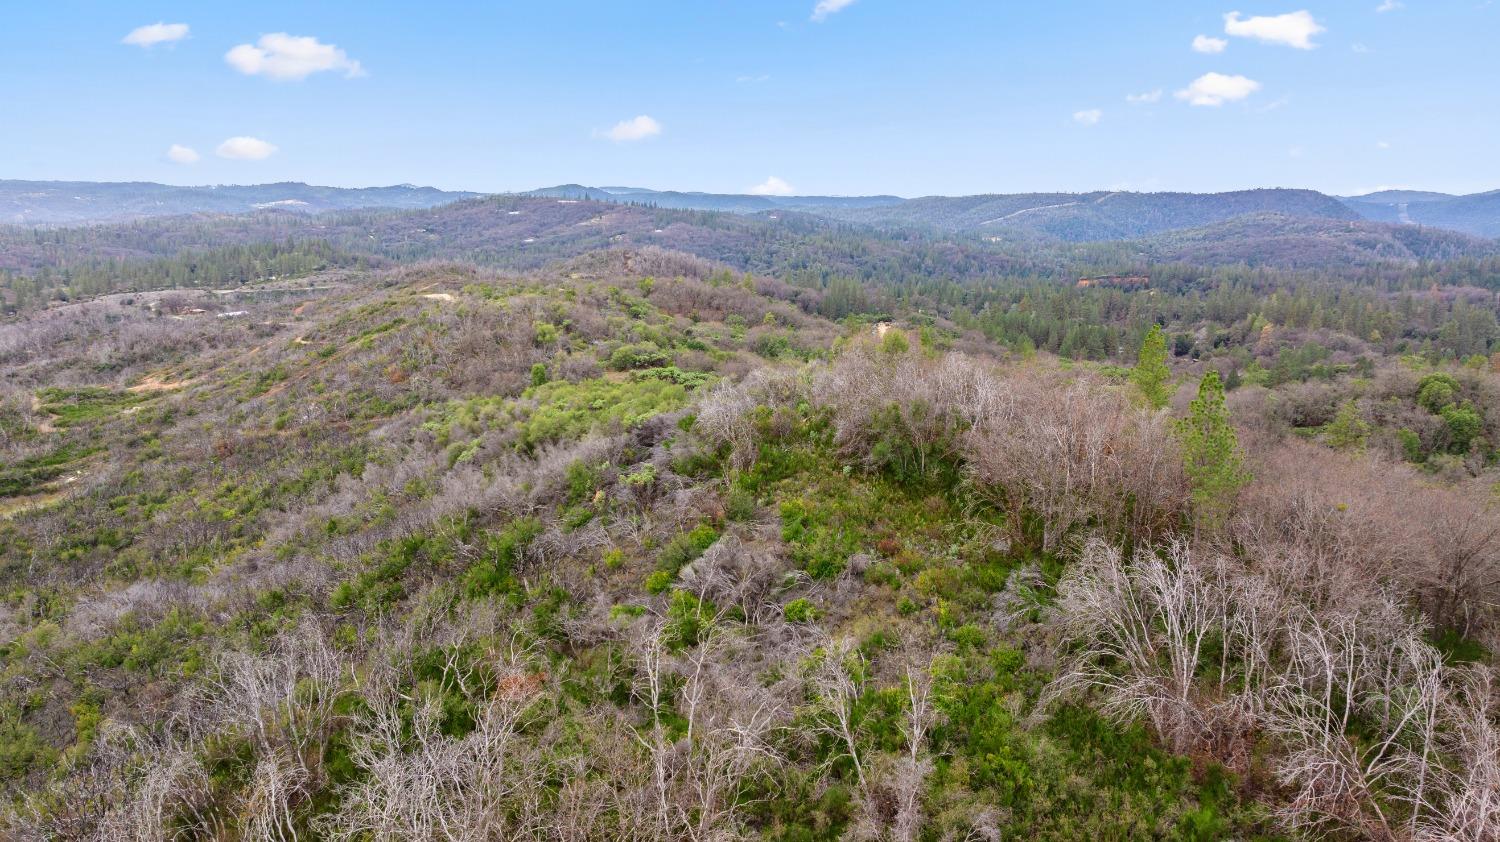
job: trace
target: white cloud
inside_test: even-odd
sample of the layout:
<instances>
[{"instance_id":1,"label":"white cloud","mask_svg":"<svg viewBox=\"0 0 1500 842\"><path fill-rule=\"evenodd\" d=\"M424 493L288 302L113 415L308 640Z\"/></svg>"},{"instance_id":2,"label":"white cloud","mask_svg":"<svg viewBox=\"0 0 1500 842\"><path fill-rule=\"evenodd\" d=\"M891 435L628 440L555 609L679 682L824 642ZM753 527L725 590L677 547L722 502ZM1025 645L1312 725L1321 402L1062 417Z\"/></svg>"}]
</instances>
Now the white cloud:
<instances>
[{"instance_id":1,"label":"white cloud","mask_svg":"<svg viewBox=\"0 0 1500 842\"><path fill-rule=\"evenodd\" d=\"M1075 112L1072 116L1074 122L1086 126L1093 126L1098 124L1102 121L1103 113L1101 109L1088 109Z\"/></svg>"},{"instance_id":2,"label":"white cloud","mask_svg":"<svg viewBox=\"0 0 1500 842\"><path fill-rule=\"evenodd\" d=\"M743 84L752 84L765 82L770 80L771 76L768 74L750 75L749 74L737 76L735 82Z\"/></svg>"},{"instance_id":3,"label":"white cloud","mask_svg":"<svg viewBox=\"0 0 1500 842\"><path fill-rule=\"evenodd\" d=\"M1125 97L1127 102L1134 105L1145 104L1151 104L1159 102L1162 98L1164 93L1160 88L1152 91L1136 94L1129 94Z\"/></svg>"},{"instance_id":4,"label":"white cloud","mask_svg":"<svg viewBox=\"0 0 1500 842\"><path fill-rule=\"evenodd\" d=\"M1374 11L1382 14L1398 10L1404 8L1404 3L1399 0L1384 0Z\"/></svg>"},{"instance_id":5,"label":"white cloud","mask_svg":"<svg viewBox=\"0 0 1500 842\"><path fill-rule=\"evenodd\" d=\"M1267 43L1283 45L1306 50L1314 49L1317 45L1312 42L1311 38L1327 30L1314 19L1310 12L1303 10L1275 16L1257 16L1243 19L1240 12L1232 12L1225 15L1225 32L1233 36L1251 38Z\"/></svg>"},{"instance_id":6,"label":"white cloud","mask_svg":"<svg viewBox=\"0 0 1500 842\"><path fill-rule=\"evenodd\" d=\"M1200 34L1194 38L1192 45L1192 49L1196 52L1207 54L1216 54L1224 52L1228 45L1228 40Z\"/></svg>"},{"instance_id":7,"label":"white cloud","mask_svg":"<svg viewBox=\"0 0 1500 842\"><path fill-rule=\"evenodd\" d=\"M1389 150L1391 147L1391 143L1385 140L1381 140L1376 143L1376 148L1380 150Z\"/></svg>"},{"instance_id":8,"label":"white cloud","mask_svg":"<svg viewBox=\"0 0 1500 842\"><path fill-rule=\"evenodd\" d=\"M294 36L283 33L264 34L255 45L243 44L232 48L225 56L226 62L246 75L262 75L278 81L301 80L315 73L329 71L339 71L349 78L365 75L359 61L350 59L343 50L334 45L322 43L312 36Z\"/></svg>"},{"instance_id":9,"label":"white cloud","mask_svg":"<svg viewBox=\"0 0 1500 842\"><path fill-rule=\"evenodd\" d=\"M1177 98L1195 106L1220 106L1226 102L1242 100L1261 88L1261 84L1241 75L1227 75L1211 72L1199 77L1186 88L1175 93Z\"/></svg>"},{"instance_id":10,"label":"white cloud","mask_svg":"<svg viewBox=\"0 0 1500 842\"><path fill-rule=\"evenodd\" d=\"M857 0L819 0L812 11L811 20L819 23L832 15L854 4Z\"/></svg>"},{"instance_id":11,"label":"white cloud","mask_svg":"<svg viewBox=\"0 0 1500 842\"><path fill-rule=\"evenodd\" d=\"M228 138L216 148L216 154L222 158L238 160L264 160L279 150L276 146L258 138L242 136Z\"/></svg>"},{"instance_id":12,"label":"white cloud","mask_svg":"<svg viewBox=\"0 0 1500 842\"><path fill-rule=\"evenodd\" d=\"M640 115L631 119L620 122L604 133L604 136L615 142L630 142L642 140L662 134L663 128L660 123L648 115Z\"/></svg>"},{"instance_id":13,"label":"white cloud","mask_svg":"<svg viewBox=\"0 0 1500 842\"><path fill-rule=\"evenodd\" d=\"M749 194L764 196L789 196L794 195L795 191L791 185L781 178L774 176L769 176L766 181L749 189Z\"/></svg>"},{"instance_id":14,"label":"white cloud","mask_svg":"<svg viewBox=\"0 0 1500 842\"><path fill-rule=\"evenodd\" d=\"M1357 42L1351 45L1351 50L1358 54L1367 54L1373 51L1368 46L1362 43Z\"/></svg>"},{"instance_id":15,"label":"white cloud","mask_svg":"<svg viewBox=\"0 0 1500 842\"><path fill-rule=\"evenodd\" d=\"M166 155L169 160L175 163L187 165L196 163L200 160L200 156L198 152L192 148L173 143L169 148Z\"/></svg>"},{"instance_id":16,"label":"white cloud","mask_svg":"<svg viewBox=\"0 0 1500 842\"><path fill-rule=\"evenodd\" d=\"M190 29L188 24L179 23L169 24L162 22L143 26L133 30L122 39L122 43L147 48L163 43L172 43L188 37Z\"/></svg>"}]
</instances>

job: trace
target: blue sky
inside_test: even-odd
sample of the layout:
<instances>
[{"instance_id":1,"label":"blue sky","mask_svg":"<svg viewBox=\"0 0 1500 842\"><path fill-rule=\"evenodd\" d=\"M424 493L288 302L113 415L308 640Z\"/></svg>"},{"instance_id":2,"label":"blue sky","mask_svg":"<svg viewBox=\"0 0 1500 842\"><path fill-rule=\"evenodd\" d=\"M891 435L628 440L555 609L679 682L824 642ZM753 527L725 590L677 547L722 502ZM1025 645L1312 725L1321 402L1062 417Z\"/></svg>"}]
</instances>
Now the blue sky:
<instances>
[{"instance_id":1,"label":"blue sky","mask_svg":"<svg viewBox=\"0 0 1500 842\"><path fill-rule=\"evenodd\" d=\"M407 182L485 191L520 190L566 182L731 192L950 194L1097 189L1200 190L1293 185L1343 194L1396 185L1467 193L1500 188L1500 2L1481 0L1293 0L1289 2L1006 2L998 0L565 0L546 2L290 2L212 3L49 0L0 8L0 84L7 118L0 126L0 178L162 181L181 184L252 183L282 180L349 186Z\"/></svg>"}]
</instances>

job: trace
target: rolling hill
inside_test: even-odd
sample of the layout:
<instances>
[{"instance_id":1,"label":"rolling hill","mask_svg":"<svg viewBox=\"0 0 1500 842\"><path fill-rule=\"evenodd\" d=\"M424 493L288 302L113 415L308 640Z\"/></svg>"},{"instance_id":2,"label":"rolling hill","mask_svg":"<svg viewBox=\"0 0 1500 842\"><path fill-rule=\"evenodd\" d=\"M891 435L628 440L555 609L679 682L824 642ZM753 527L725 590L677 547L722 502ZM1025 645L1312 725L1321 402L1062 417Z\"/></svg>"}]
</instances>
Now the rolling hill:
<instances>
[{"instance_id":1,"label":"rolling hill","mask_svg":"<svg viewBox=\"0 0 1500 842\"><path fill-rule=\"evenodd\" d=\"M588 187L576 184L569 184L529 191L522 196L574 200L582 200L645 205L662 209L709 210L746 214L780 210L816 211L822 209L885 207L904 203L904 198L887 195L842 197L834 196L775 196L651 190L644 188L620 187Z\"/></svg>"},{"instance_id":2,"label":"rolling hill","mask_svg":"<svg viewBox=\"0 0 1500 842\"><path fill-rule=\"evenodd\" d=\"M1131 239L1170 230L1193 228L1253 213L1276 213L1288 216L1346 220L1358 219L1358 215L1335 199L1313 191L1272 189L1213 194L1104 192L1080 194L1032 194L921 198L890 207L828 211L829 216L885 227L923 226L951 233L973 233L999 236L1018 233L1076 242Z\"/></svg>"},{"instance_id":3,"label":"rolling hill","mask_svg":"<svg viewBox=\"0 0 1500 842\"><path fill-rule=\"evenodd\" d=\"M1365 218L1375 221L1442 228L1483 237L1500 237L1500 190L1461 196L1417 191L1386 191L1343 199L1344 203Z\"/></svg>"},{"instance_id":4,"label":"rolling hill","mask_svg":"<svg viewBox=\"0 0 1500 842\"><path fill-rule=\"evenodd\" d=\"M306 212L362 208L424 208L478 195L474 193L441 191L435 188L410 185L362 188L322 187L293 182L254 185L177 186L146 182L117 183L97 182L0 180L0 222L19 224L72 224L200 213L242 213L270 208Z\"/></svg>"},{"instance_id":5,"label":"rolling hill","mask_svg":"<svg viewBox=\"0 0 1500 842\"><path fill-rule=\"evenodd\" d=\"M1162 233L1141 242L1141 247L1151 259L1206 265L1244 264L1291 269L1310 269L1390 263L1414 263L1500 255L1500 243L1464 234L1417 226L1293 217L1277 214L1257 214L1235 218L1203 227Z\"/></svg>"}]
</instances>

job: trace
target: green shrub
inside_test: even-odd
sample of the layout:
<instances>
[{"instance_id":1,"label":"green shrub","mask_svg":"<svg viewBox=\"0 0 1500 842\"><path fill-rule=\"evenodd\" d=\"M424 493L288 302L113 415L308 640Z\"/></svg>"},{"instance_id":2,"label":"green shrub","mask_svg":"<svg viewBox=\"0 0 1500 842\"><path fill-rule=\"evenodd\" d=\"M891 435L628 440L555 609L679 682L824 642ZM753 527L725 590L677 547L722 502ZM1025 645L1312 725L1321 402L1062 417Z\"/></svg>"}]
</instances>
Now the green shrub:
<instances>
[{"instance_id":1,"label":"green shrub","mask_svg":"<svg viewBox=\"0 0 1500 842\"><path fill-rule=\"evenodd\" d=\"M718 540L720 532L710 524L704 523L687 532L681 533L671 539L662 549L658 556L658 568L675 575L681 568L699 557Z\"/></svg>"},{"instance_id":2,"label":"green shrub","mask_svg":"<svg viewBox=\"0 0 1500 842\"><path fill-rule=\"evenodd\" d=\"M788 622L797 623L809 623L816 619L820 613L812 603L805 598L799 598L786 603L783 609L784 617Z\"/></svg>"},{"instance_id":3,"label":"green shrub","mask_svg":"<svg viewBox=\"0 0 1500 842\"><path fill-rule=\"evenodd\" d=\"M537 518L528 517L513 521L504 528L487 539L484 557L469 568L464 577L464 591L469 598L515 593L519 585L512 573L513 566L527 546L543 532L543 525Z\"/></svg>"},{"instance_id":4,"label":"green shrub","mask_svg":"<svg viewBox=\"0 0 1500 842\"><path fill-rule=\"evenodd\" d=\"M675 578L675 572L659 569L648 574L644 584L645 590L650 594L656 595L664 592L670 588Z\"/></svg>"},{"instance_id":5,"label":"green shrub","mask_svg":"<svg viewBox=\"0 0 1500 842\"><path fill-rule=\"evenodd\" d=\"M906 355L910 350L910 344L904 332L898 329L892 328L887 331L881 340L880 348L883 353L894 356Z\"/></svg>"},{"instance_id":6,"label":"green shrub","mask_svg":"<svg viewBox=\"0 0 1500 842\"><path fill-rule=\"evenodd\" d=\"M580 460L576 460L568 465L565 470L564 479L566 490L566 504L577 505L588 501L594 494L602 479L603 467L590 465Z\"/></svg>"},{"instance_id":7,"label":"green shrub","mask_svg":"<svg viewBox=\"0 0 1500 842\"><path fill-rule=\"evenodd\" d=\"M533 342L538 346L546 346L557 342L560 335L558 327L546 321L538 321L533 324Z\"/></svg>"},{"instance_id":8,"label":"green shrub","mask_svg":"<svg viewBox=\"0 0 1500 842\"><path fill-rule=\"evenodd\" d=\"M755 517L758 510L756 499L754 494L742 488L732 487L726 495L724 503L725 516L728 520L739 522L750 521Z\"/></svg>"},{"instance_id":9,"label":"green shrub","mask_svg":"<svg viewBox=\"0 0 1500 842\"><path fill-rule=\"evenodd\" d=\"M1480 435L1483 429L1483 419L1471 405L1466 404L1462 406L1449 404L1441 409L1440 414L1447 426L1450 453L1467 453L1471 445Z\"/></svg>"},{"instance_id":10,"label":"green shrub","mask_svg":"<svg viewBox=\"0 0 1500 842\"><path fill-rule=\"evenodd\" d=\"M1435 414L1439 413L1446 407L1454 403L1460 390L1460 385L1456 379L1445 373L1438 372L1430 374L1422 378L1418 385L1417 402L1422 407Z\"/></svg>"},{"instance_id":11,"label":"green shrub","mask_svg":"<svg viewBox=\"0 0 1500 842\"><path fill-rule=\"evenodd\" d=\"M671 357L654 343L646 343L622 345L609 356L608 368L618 371L664 367L671 363Z\"/></svg>"}]
</instances>

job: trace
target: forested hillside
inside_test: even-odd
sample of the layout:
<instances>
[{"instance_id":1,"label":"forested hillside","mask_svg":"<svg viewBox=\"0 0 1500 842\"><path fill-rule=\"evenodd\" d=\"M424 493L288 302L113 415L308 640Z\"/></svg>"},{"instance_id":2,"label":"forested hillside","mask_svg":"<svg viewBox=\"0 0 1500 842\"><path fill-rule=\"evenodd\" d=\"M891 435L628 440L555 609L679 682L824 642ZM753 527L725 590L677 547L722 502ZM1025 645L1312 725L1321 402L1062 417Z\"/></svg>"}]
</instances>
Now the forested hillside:
<instances>
[{"instance_id":1,"label":"forested hillside","mask_svg":"<svg viewBox=\"0 0 1500 842\"><path fill-rule=\"evenodd\" d=\"M998 839L1003 838L1492 838L1499 826L1500 732L1492 674L1500 607L1500 516L1491 499L1500 427L1500 380L1484 355L1496 337L1490 292L1388 296L1373 273L1363 289L1236 269L1206 296L1194 271L1179 267L1145 290L1048 285L972 288L990 303L957 321L918 313L889 291L894 323L873 325L866 306L830 322L818 291L665 250L616 248L517 273L450 263L331 270L234 289L117 294L52 308L0 326L0 577L0 760L10 838ZM1082 306L1076 329L1111 326L1099 363L1055 357L1011 336ZM1490 270L1447 266L1457 279Z\"/></svg>"},{"instance_id":2,"label":"forested hillside","mask_svg":"<svg viewBox=\"0 0 1500 842\"><path fill-rule=\"evenodd\" d=\"M1357 220L1359 215L1335 199L1309 190L1256 190L1214 194L1102 192L1079 194L1027 194L921 198L893 206L831 210L825 212L842 219L890 227L927 226L941 231L997 234L1019 232L1078 242L1137 238L1164 231L1198 227L1249 214L1274 213L1295 217L1341 220Z\"/></svg>"},{"instance_id":3,"label":"forested hillside","mask_svg":"<svg viewBox=\"0 0 1500 842\"><path fill-rule=\"evenodd\" d=\"M1436 227L1486 237L1500 237L1500 190L1462 196L1416 191L1385 191L1378 193L1343 199L1346 204L1366 218L1377 221Z\"/></svg>"}]
</instances>

